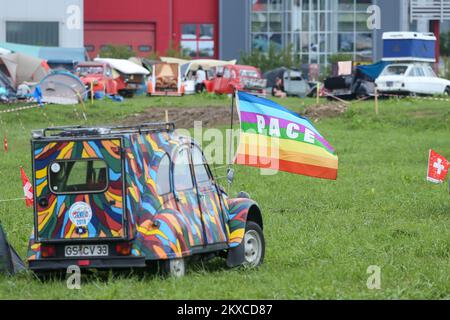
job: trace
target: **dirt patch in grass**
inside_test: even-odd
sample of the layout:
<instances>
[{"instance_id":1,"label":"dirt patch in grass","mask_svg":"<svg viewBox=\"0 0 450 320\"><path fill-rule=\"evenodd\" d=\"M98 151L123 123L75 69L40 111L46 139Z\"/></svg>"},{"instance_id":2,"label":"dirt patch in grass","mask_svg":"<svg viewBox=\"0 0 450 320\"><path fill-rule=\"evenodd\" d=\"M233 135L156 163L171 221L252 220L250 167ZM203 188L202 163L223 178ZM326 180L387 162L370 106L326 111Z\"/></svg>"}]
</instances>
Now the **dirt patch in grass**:
<instances>
[{"instance_id":1,"label":"dirt patch in grass","mask_svg":"<svg viewBox=\"0 0 450 320\"><path fill-rule=\"evenodd\" d=\"M133 114L124 120L121 124L128 125L132 125L149 122L165 122L165 110L168 110L170 122L174 122L177 128L194 128L194 121L202 121L203 128L212 128L230 125L230 107L211 107L196 107L174 108L150 108L143 112ZM328 103L330 104L314 105L309 107L301 114L315 121L326 118L338 117L348 109L344 104ZM235 108L234 113L234 123L237 124L239 119Z\"/></svg>"},{"instance_id":2,"label":"dirt patch in grass","mask_svg":"<svg viewBox=\"0 0 450 320\"><path fill-rule=\"evenodd\" d=\"M308 106L302 114L307 117L314 121L316 121L320 119L329 118L339 117L341 115L347 110L347 106L345 104L333 103L329 103L325 104L315 105Z\"/></svg>"},{"instance_id":3,"label":"dirt patch in grass","mask_svg":"<svg viewBox=\"0 0 450 320\"><path fill-rule=\"evenodd\" d=\"M202 126L205 128L209 128L218 127L230 124L230 117L231 113L229 107L188 107L184 108L151 108L142 113L134 114L123 121L123 124L127 125L131 125L148 122L165 122L165 110L168 110L170 122L174 122L177 128L194 128L194 121L202 121ZM235 109L234 121L236 124L238 120L238 116Z\"/></svg>"},{"instance_id":4,"label":"dirt patch in grass","mask_svg":"<svg viewBox=\"0 0 450 320\"><path fill-rule=\"evenodd\" d=\"M417 119L430 118L442 117L442 113L432 110L417 110L419 111L409 112L410 116Z\"/></svg>"}]
</instances>

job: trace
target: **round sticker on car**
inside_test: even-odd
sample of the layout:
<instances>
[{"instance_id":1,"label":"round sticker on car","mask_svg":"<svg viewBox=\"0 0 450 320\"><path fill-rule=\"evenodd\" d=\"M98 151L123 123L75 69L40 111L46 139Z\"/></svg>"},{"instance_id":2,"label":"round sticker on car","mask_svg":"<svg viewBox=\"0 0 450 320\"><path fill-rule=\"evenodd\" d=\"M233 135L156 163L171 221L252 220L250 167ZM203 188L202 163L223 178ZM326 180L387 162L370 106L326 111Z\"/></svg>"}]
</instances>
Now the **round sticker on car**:
<instances>
[{"instance_id":1,"label":"round sticker on car","mask_svg":"<svg viewBox=\"0 0 450 320\"><path fill-rule=\"evenodd\" d=\"M69 217L72 223L77 227L87 226L88 225L92 218L92 212L91 208L88 203L82 202L77 202L71 206L69 210Z\"/></svg>"}]
</instances>

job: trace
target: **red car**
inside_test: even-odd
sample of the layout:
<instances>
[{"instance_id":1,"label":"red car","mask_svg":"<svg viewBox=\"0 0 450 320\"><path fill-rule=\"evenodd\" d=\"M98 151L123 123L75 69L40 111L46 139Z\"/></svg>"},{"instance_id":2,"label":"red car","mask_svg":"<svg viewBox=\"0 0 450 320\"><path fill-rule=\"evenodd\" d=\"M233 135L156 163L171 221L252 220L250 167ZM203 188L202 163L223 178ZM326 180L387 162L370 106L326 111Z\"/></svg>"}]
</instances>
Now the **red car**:
<instances>
[{"instance_id":1,"label":"red car","mask_svg":"<svg viewBox=\"0 0 450 320\"><path fill-rule=\"evenodd\" d=\"M78 64L75 70L75 74L80 77L84 84L89 88L90 88L92 82L94 86L94 92L103 92L109 95L118 95L120 88L118 82L114 77L113 70L109 64L100 62L87 62Z\"/></svg>"},{"instance_id":2,"label":"red car","mask_svg":"<svg viewBox=\"0 0 450 320\"><path fill-rule=\"evenodd\" d=\"M216 77L212 80L209 86L215 94L232 94L236 90L243 91L260 95L266 95L266 90L267 80L263 79L260 70L252 66L236 65L229 65L222 67L218 67L216 71Z\"/></svg>"}]
</instances>

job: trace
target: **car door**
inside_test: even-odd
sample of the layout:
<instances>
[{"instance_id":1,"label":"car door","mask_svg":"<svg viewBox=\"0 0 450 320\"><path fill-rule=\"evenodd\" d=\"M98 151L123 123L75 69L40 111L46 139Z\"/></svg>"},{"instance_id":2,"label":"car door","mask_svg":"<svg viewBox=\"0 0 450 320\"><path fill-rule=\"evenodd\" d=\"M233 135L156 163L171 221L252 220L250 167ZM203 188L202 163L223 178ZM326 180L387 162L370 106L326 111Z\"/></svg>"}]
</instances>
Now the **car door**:
<instances>
[{"instance_id":1,"label":"car door","mask_svg":"<svg viewBox=\"0 0 450 320\"><path fill-rule=\"evenodd\" d=\"M408 69L410 70L405 73L404 83L405 85L405 89L413 93L425 93L426 90L424 90L423 85L423 81L424 75L422 71L419 67L415 66Z\"/></svg>"},{"instance_id":2,"label":"car door","mask_svg":"<svg viewBox=\"0 0 450 320\"><path fill-rule=\"evenodd\" d=\"M227 241L226 231L222 207L219 198L219 194L202 152L197 145L192 144L191 148L192 164L195 178L195 182L200 201L200 206L202 214L202 219L205 231L206 243L209 244L226 243Z\"/></svg>"},{"instance_id":3,"label":"car door","mask_svg":"<svg viewBox=\"0 0 450 320\"><path fill-rule=\"evenodd\" d=\"M114 79L113 78L113 73L111 67L107 65L106 67L105 65L105 74L104 74L106 85L106 93L109 94L113 94L113 95L117 94L117 85Z\"/></svg>"},{"instance_id":4,"label":"car door","mask_svg":"<svg viewBox=\"0 0 450 320\"><path fill-rule=\"evenodd\" d=\"M429 83L431 89L433 94L443 94L445 90L445 86L442 81L443 80L439 79L433 70L430 66L423 66L423 71L426 77L426 82Z\"/></svg>"},{"instance_id":5,"label":"car door","mask_svg":"<svg viewBox=\"0 0 450 320\"><path fill-rule=\"evenodd\" d=\"M124 197L121 148L123 140L113 138L109 139L89 139L69 141L33 141L35 175L34 179L36 221L35 232L39 240L48 241L70 240L121 239L127 236L126 219L124 208Z\"/></svg>"},{"instance_id":6,"label":"car door","mask_svg":"<svg viewBox=\"0 0 450 320\"><path fill-rule=\"evenodd\" d=\"M188 145L183 145L176 150L173 160L173 182L174 194L176 202L176 208L182 215L185 219L189 230L189 241L191 247L200 246L205 244L203 223L202 218L201 209L199 205L199 198L195 187L190 164L190 151Z\"/></svg>"},{"instance_id":7,"label":"car door","mask_svg":"<svg viewBox=\"0 0 450 320\"><path fill-rule=\"evenodd\" d=\"M220 66L221 67L217 67L215 73L215 77L213 81L213 92L216 93L221 93L220 90L221 83L223 79L223 75L224 67Z\"/></svg>"},{"instance_id":8,"label":"car door","mask_svg":"<svg viewBox=\"0 0 450 320\"><path fill-rule=\"evenodd\" d=\"M227 93L227 88L229 84L231 75L231 72L229 67L224 67L223 73L222 77L220 81L220 85L219 92L223 94Z\"/></svg>"}]
</instances>

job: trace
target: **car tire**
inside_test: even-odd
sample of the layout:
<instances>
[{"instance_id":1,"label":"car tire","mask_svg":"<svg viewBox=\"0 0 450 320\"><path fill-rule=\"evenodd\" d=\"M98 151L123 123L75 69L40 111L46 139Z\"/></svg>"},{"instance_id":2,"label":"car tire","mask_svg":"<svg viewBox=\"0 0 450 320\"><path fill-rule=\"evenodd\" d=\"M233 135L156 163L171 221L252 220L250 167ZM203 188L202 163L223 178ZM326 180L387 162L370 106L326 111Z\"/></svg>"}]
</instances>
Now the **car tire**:
<instances>
[{"instance_id":1,"label":"car tire","mask_svg":"<svg viewBox=\"0 0 450 320\"><path fill-rule=\"evenodd\" d=\"M450 87L446 87L445 91L444 92L445 97L446 96L450 96Z\"/></svg>"},{"instance_id":2,"label":"car tire","mask_svg":"<svg viewBox=\"0 0 450 320\"><path fill-rule=\"evenodd\" d=\"M160 270L163 276L178 278L185 276L186 272L186 259L184 258L174 258L176 259L161 260L160 263Z\"/></svg>"},{"instance_id":3,"label":"car tire","mask_svg":"<svg viewBox=\"0 0 450 320\"><path fill-rule=\"evenodd\" d=\"M260 266L263 263L265 254L265 241L263 232L260 226L256 223L252 221L247 221L243 242L244 248L244 259L243 266L252 268Z\"/></svg>"}]
</instances>

